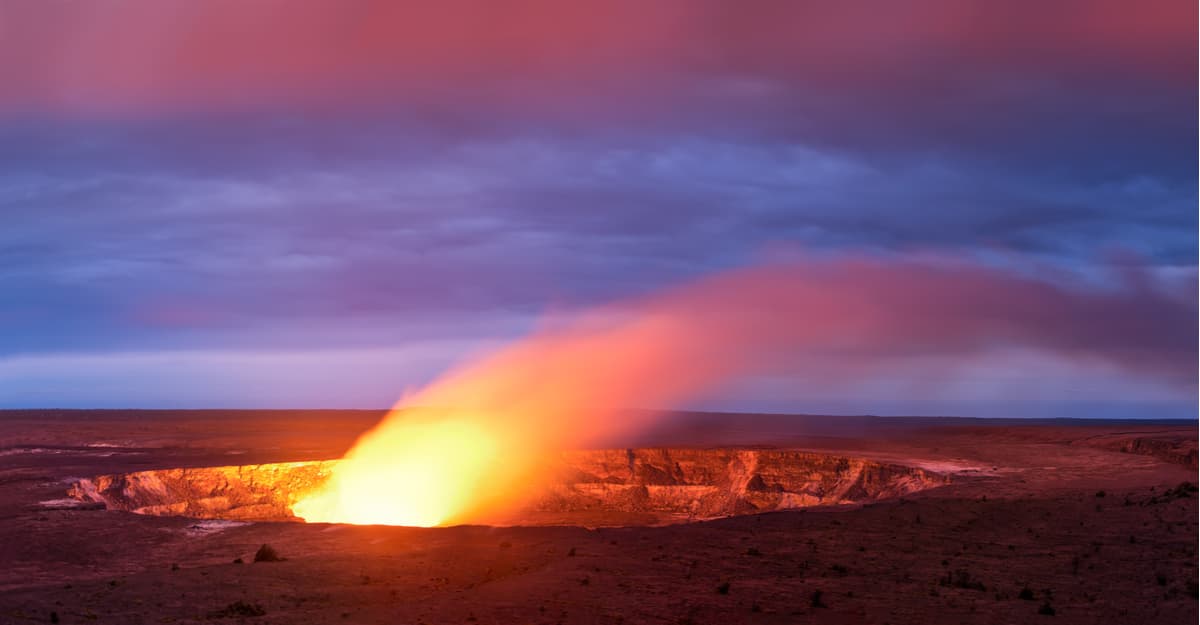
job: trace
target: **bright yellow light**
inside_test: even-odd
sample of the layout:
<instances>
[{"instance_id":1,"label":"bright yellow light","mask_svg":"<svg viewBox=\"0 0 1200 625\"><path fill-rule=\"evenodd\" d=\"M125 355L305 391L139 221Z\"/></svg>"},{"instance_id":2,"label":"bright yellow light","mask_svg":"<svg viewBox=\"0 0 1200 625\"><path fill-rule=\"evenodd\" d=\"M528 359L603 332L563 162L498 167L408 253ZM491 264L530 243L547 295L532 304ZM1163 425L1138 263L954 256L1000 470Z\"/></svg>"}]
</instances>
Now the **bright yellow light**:
<instances>
[{"instance_id":1,"label":"bright yellow light","mask_svg":"<svg viewBox=\"0 0 1200 625\"><path fill-rule=\"evenodd\" d=\"M466 421L438 420L431 422L410 422L402 418L391 418L362 440L347 457L335 466L329 479L322 488L297 501L292 508L294 514L308 522L403 525L427 527L444 524L469 507L478 496L479 483L497 460L497 441L477 424Z\"/></svg>"},{"instance_id":2,"label":"bright yellow light","mask_svg":"<svg viewBox=\"0 0 1200 625\"><path fill-rule=\"evenodd\" d=\"M552 320L530 336L466 362L404 400L401 405L422 408L393 410L378 426L361 437L322 487L293 504L292 513L309 522L430 526L465 522L502 523L536 498L547 477L548 460L557 452L632 432L654 417L649 411L630 413L628 406L669 405L749 365L757 345L777 345L780 333L808 331L772 306L771 316L742 314L746 299L771 301L791 279L768 270L721 277L641 301ZM807 307L811 300L801 296L796 307Z\"/></svg>"}]
</instances>

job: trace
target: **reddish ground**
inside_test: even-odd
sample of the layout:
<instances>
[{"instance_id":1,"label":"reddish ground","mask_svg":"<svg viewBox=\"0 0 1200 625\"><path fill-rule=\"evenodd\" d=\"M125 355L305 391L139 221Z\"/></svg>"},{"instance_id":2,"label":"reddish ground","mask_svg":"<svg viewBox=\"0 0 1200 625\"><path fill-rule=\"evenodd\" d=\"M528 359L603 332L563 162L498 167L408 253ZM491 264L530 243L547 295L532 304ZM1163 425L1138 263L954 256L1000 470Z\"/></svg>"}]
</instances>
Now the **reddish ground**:
<instances>
[{"instance_id":1,"label":"reddish ground","mask_svg":"<svg viewBox=\"0 0 1200 625\"><path fill-rule=\"evenodd\" d=\"M859 507L810 509L661 527L465 527L430 529L259 523L230 527L184 519L60 507L67 481L82 476L155 468L237 464L337 457L379 413L0 413L0 623L181 623L225 619L255 623L1021 623L1195 623L1197 619L1197 496L1181 482L1197 483L1195 423L1000 422L967 420L741 417L684 419L636 444L762 444L843 452L949 472L953 483L906 498ZM266 542L287 560L252 563L254 553Z\"/></svg>"}]
</instances>

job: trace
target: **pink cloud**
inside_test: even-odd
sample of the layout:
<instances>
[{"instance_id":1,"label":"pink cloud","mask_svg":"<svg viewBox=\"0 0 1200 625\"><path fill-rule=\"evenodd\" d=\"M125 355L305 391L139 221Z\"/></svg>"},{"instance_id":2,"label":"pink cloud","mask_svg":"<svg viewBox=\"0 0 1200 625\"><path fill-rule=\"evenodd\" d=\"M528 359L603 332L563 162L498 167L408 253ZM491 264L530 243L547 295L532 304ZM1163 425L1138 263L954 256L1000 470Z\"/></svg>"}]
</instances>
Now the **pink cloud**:
<instances>
[{"instance_id":1,"label":"pink cloud","mask_svg":"<svg viewBox=\"0 0 1200 625\"><path fill-rule=\"evenodd\" d=\"M384 102L447 104L469 93L486 94L494 106L587 106L594 101L674 108L694 95L677 87L703 77L747 77L860 92L873 85L911 91L913 97L938 86L913 81L932 67L969 73L1018 71L1071 78L1070 72L1105 71L1186 86L1195 82L1195 3L1161 2L1135 8L1120 2L1026 5L931 2L888 9L873 5L812 8L800 3L767 4L752 11L723 4L618 2L583 3L540 0L515 3L452 2L423 5L377 1L242 2L222 0L201 3L149 1L50 2L6 3L0 10L0 109L84 114L174 113L284 106L316 110Z\"/></svg>"}]
</instances>

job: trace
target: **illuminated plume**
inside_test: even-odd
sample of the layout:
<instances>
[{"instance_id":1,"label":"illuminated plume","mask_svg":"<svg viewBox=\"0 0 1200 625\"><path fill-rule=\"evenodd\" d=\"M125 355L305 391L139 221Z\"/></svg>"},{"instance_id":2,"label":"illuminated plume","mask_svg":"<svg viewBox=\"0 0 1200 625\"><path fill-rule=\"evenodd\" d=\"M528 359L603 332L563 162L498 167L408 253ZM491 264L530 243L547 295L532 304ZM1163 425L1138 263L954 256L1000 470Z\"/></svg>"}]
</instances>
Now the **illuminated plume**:
<instances>
[{"instance_id":1,"label":"illuminated plume","mask_svg":"<svg viewBox=\"0 0 1200 625\"><path fill-rule=\"evenodd\" d=\"M836 384L821 364L824 355L858 358L866 364L882 355L934 353L966 356L1000 345L1040 349L1067 358L1098 359L1139 372L1194 384L1196 336L1194 298L1177 299L1142 288L1113 291L1078 291L972 264L844 260L761 267L724 273L656 296L603 308L550 324L542 331L459 368L403 402L418 410L395 410L357 442L323 488L294 504L294 514L309 521L433 526L482 519L522 502L544 454L642 428L649 413L629 413L628 406L669 406L730 378L764 370L786 358L789 374Z\"/></svg>"}]
</instances>

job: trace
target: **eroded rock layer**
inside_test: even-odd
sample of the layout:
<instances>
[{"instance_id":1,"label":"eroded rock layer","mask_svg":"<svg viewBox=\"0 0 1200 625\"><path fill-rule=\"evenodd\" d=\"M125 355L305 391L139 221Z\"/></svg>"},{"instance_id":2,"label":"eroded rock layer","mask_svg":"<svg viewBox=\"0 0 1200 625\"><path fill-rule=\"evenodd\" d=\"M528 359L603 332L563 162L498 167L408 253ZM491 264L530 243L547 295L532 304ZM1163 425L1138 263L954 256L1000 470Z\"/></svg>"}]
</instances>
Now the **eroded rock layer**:
<instances>
[{"instance_id":1,"label":"eroded rock layer","mask_svg":"<svg viewBox=\"0 0 1200 625\"><path fill-rule=\"evenodd\" d=\"M820 505L866 502L898 496L946 483L946 477L918 468L848 457L783 450L739 449L653 449L573 451L564 454L549 474L553 476L532 501L535 512L603 511L650 513L676 518L705 518ZM336 460L150 471L83 479L73 484L68 493L79 500L103 503L107 508L146 514L246 520L295 520L290 508L299 498L324 483Z\"/></svg>"},{"instance_id":2,"label":"eroded rock layer","mask_svg":"<svg viewBox=\"0 0 1200 625\"><path fill-rule=\"evenodd\" d=\"M945 477L922 469L855 458L784 450L732 449L659 449L578 451L564 454L561 478L553 482L536 506L540 509L557 511L602 510L662 513L702 518L822 505L864 502L899 496L945 483Z\"/></svg>"},{"instance_id":3,"label":"eroded rock layer","mask_svg":"<svg viewBox=\"0 0 1200 625\"><path fill-rule=\"evenodd\" d=\"M338 461L301 462L143 471L125 474L106 475L80 480L70 487L68 494L76 499L103 503L108 509L129 511L142 514L213 519L252 520L295 520L290 508L298 498L326 481L331 467Z\"/></svg>"}]
</instances>

